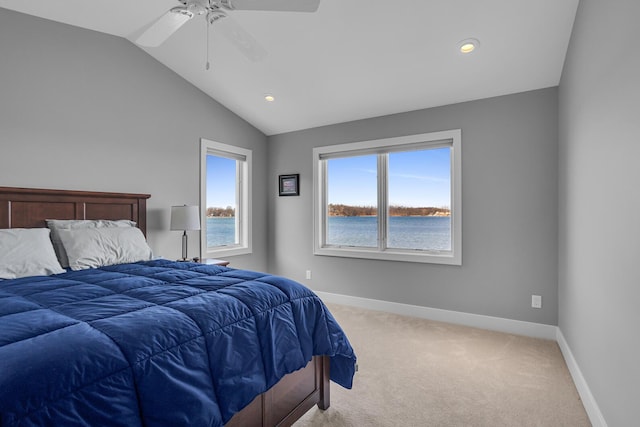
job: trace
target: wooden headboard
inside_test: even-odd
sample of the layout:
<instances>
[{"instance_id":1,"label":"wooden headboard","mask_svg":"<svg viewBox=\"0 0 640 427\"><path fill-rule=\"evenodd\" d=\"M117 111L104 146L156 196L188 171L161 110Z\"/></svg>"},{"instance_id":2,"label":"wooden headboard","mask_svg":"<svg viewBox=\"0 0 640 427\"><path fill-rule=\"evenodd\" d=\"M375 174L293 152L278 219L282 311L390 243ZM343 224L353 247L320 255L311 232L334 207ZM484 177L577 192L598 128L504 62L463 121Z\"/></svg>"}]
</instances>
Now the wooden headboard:
<instances>
[{"instance_id":1,"label":"wooden headboard","mask_svg":"<svg viewBox=\"0 0 640 427\"><path fill-rule=\"evenodd\" d=\"M46 227L45 219L106 219L111 220L126 219L134 221L146 236L146 200L151 196L147 194L115 193L79 191L0 187L0 228L31 228Z\"/></svg>"}]
</instances>

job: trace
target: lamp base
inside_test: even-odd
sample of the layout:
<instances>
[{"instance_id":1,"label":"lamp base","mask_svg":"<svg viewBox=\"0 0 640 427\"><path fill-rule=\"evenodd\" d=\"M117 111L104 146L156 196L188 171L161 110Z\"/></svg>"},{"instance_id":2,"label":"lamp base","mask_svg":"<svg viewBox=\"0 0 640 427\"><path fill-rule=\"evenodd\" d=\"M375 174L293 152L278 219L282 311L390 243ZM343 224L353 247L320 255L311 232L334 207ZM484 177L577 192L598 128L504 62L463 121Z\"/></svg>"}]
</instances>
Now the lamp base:
<instances>
[{"instance_id":1,"label":"lamp base","mask_svg":"<svg viewBox=\"0 0 640 427\"><path fill-rule=\"evenodd\" d=\"M187 261L187 254L188 240L186 230L184 230L182 238L182 261Z\"/></svg>"}]
</instances>

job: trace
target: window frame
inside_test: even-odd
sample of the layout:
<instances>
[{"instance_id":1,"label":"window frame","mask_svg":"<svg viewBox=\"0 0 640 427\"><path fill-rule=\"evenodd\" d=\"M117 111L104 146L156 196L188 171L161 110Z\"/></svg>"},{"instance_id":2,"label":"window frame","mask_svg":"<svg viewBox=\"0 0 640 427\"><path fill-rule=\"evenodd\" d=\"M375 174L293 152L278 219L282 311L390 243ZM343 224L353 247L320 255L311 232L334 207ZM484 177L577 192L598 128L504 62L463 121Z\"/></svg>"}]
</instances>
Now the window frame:
<instances>
[{"instance_id":1,"label":"window frame","mask_svg":"<svg viewBox=\"0 0 640 427\"><path fill-rule=\"evenodd\" d=\"M461 129L451 130L380 139L317 147L313 149L314 209L313 225L314 229L314 255L397 261L454 265L462 265L462 198ZM382 220L378 220L378 234L384 241L374 248L358 247L344 247L326 244L326 225L328 218L327 187L327 160L333 158L371 154L389 153L414 149L444 147L451 147L451 251L433 251L414 249L398 249L386 247L386 239L387 223ZM388 211L388 178L386 174L388 170L388 156L378 156L378 205Z\"/></svg>"},{"instance_id":2,"label":"window frame","mask_svg":"<svg viewBox=\"0 0 640 427\"><path fill-rule=\"evenodd\" d=\"M201 138L200 155L200 201L201 229L200 234L202 258L217 258L229 256L248 254L252 253L252 222L251 218L252 184L252 150ZM224 246L211 250L207 245L206 211L207 177L207 155L224 157L240 161L236 171L236 232L239 244Z\"/></svg>"}]
</instances>

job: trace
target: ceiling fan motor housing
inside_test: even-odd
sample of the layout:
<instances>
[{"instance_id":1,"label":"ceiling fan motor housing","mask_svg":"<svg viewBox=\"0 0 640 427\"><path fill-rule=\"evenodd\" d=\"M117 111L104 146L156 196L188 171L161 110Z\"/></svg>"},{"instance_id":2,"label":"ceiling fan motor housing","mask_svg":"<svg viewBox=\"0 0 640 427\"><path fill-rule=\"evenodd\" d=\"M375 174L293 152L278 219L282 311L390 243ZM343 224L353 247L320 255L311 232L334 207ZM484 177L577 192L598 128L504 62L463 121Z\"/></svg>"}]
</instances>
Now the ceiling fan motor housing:
<instances>
[{"instance_id":1,"label":"ceiling fan motor housing","mask_svg":"<svg viewBox=\"0 0 640 427\"><path fill-rule=\"evenodd\" d=\"M195 15L201 15L206 13L212 8L209 0L180 0L186 7L187 9ZM213 6L214 8L218 6Z\"/></svg>"}]
</instances>

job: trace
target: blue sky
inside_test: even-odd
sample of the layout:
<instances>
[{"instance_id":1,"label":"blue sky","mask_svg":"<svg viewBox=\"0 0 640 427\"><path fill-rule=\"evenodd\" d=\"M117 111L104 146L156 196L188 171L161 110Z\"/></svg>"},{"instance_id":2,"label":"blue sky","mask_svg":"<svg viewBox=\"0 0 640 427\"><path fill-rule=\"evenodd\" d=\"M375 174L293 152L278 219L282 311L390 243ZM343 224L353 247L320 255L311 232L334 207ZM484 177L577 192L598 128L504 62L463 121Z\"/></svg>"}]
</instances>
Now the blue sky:
<instances>
[{"instance_id":1,"label":"blue sky","mask_svg":"<svg viewBox=\"0 0 640 427\"><path fill-rule=\"evenodd\" d=\"M236 160L229 159L216 156L207 155L207 207L220 207L224 208L228 206L235 207L235 191L236 169Z\"/></svg>"},{"instance_id":2,"label":"blue sky","mask_svg":"<svg viewBox=\"0 0 640 427\"><path fill-rule=\"evenodd\" d=\"M450 155L449 148L434 149L396 153L391 153L389 161L389 190L390 204L414 207L450 207ZM365 206L375 206L377 197L376 181L377 171L377 161L374 155L333 159L329 160L329 203ZM207 160L207 207L226 207L235 205L235 197L236 161L216 156L208 155Z\"/></svg>"},{"instance_id":3,"label":"blue sky","mask_svg":"<svg viewBox=\"0 0 640 427\"><path fill-rule=\"evenodd\" d=\"M389 159L389 193L390 205L398 205L414 207L450 207L450 152L448 147L426 150L396 153L391 153ZM329 203L366 206L375 206L377 197L376 181L377 171L377 162L376 155L369 155L329 160Z\"/></svg>"}]
</instances>

